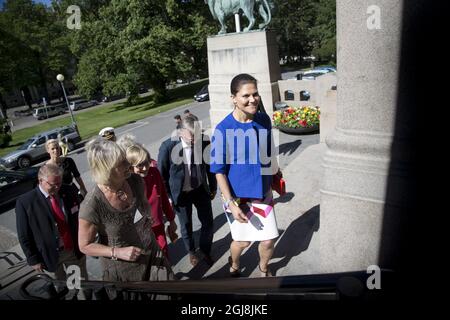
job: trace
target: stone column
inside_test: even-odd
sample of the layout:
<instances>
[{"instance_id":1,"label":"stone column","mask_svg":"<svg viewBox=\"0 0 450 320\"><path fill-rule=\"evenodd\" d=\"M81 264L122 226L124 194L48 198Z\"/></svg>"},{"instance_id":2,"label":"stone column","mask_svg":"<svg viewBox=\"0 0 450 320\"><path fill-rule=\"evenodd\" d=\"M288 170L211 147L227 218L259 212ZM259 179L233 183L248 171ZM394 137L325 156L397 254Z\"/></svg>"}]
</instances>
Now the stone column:
<instances>
[{"instance_id":1,"label":"stone column","mask_svg":"<svg viewBox=\"0 0 450 320\"><path fill-rule=\"evenodd\" d=\"M281 77L278 54L278 49L275 32L267 31L253 31L247 32L235 33L208 37L207 42L209 79L210 111L211 127L214 128L227 114L233 110L230 97L230 83L233 77L240 73L248 73L255 77L258 81L258 89L263 101L264 107L269 116L272 117L274 102L279 101L278 81Z\"/></svg>"},{"instance_id":2,"label":"stone column","mask_svg":"<svg viewBox=\"0 0 450 320\"><path fill-rule=\"evenodd\" d=\"M324 176L321 187L320 224L320 272L337 272L355 270L366 270L369 265L379 265L379 261L383 218L386 205L395 206L399 203L386 203L386 189L388 179L396 178L402 184L400 171L389 168L391 157L398 92L398 82L400 66L400 52L402 9L403 1L381 0L337 0L337 68L338 72L337 89L337 121L335 130L326 138L327 151L323 158ZM377 29L378 17L381 21Z\"/></svg>"}]
</instances>

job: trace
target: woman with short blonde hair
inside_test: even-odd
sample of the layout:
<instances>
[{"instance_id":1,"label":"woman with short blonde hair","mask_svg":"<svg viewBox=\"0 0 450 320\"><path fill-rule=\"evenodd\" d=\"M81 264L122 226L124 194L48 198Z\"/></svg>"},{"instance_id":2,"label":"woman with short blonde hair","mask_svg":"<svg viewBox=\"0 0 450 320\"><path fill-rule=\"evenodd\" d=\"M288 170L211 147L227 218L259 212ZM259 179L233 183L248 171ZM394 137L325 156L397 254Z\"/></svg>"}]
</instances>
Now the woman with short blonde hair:
<instances>
[{"instance_id":1,"label":"woman with short blonde hair","mask_svg":"<svg viewBox=\"0 0 450 320\"><path fill-rule=\"evenodd\" d=\"M107 185L114 184L114 176L113 169L118 168L120 164L127 161L125 152L118 144L110 140L96 138L87 143L86 147L87 153L87 158L93 180L98 184Z\"/></svg>"},{"instance_id":2,"label":"woman with short blonde hair","mask_svg":"<svg viewBox=\"0 0 450 320\"><path fill-rule=\"evenodd\" d=\"M151 210L145 195L144 181L139 175L131 173L130 166L123 149L115 142L99 137L89 142L86 148L88 161L93 178L96 184L81 205L79 216L79 246L81 251L87 255L101 257L101 264L103 268L103 281L158 281L175 279L168 261L159 247L151 230L152 224ZM96 234L100 235L97 243Z\"/></svg>"},{"instance_id":3,"label":"woman with short blonde hair","mask_svg":"<svg viewBox=\"0 0 450 320\"><path fill-rule=\"evenodd\" d=\"M159 171L156 167L151 165L151 158L149 153L145 147L138 143L135 144L128 147L126 151L127 160L131 164L133 172L139 175L143 178L145 185L145 194L152 211L152 217L154 221L152 228L159 246L168 258L168 247L164 222L164 215L165 215L169 224L167 231L168 236L173 242L179 237L176 233L177 226L175 222L175 214L166 191L162 177Z\"/></svg>"},{"instance_id":4,"label":"woman with short blonde hair","mask_svg":"<svg viewBox=\"0 0 450 320\"><path fill-rule=\"evenodd\" d=\"M59 144L59 140L55 139L48 139L45 144L46 150L50 157L50 159L46 163L55 165L59 167L63 170L62 183L71 187L72 191L75 195L79 194L81 202L86 195L87 191L84 182L73 159L66 156L62 156L62 152L61 148ZM80 187L76 186L73 181L74 177Z\"/></svg>"}]
</instances>

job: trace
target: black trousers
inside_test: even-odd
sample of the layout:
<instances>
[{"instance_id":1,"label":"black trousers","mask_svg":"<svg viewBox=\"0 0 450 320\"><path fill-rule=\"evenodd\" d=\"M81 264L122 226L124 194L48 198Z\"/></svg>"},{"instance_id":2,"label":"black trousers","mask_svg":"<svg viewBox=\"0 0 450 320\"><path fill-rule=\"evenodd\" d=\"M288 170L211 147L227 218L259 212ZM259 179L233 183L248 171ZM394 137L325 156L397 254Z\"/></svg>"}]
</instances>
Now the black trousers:
<instances>
[{"instance_id":1,"label":"black trousers","mask_svg":"<svg viewBox=\"0 0 450 320\"><path fill-rule=\"evenodd\" d=\"M192 214L193 204L197 211L198 218L201 223L199 247L203 253L209 255L211 250L213 235L213 216L210 196L202 186L201 186L191 191L181 193L177 204L174 208L179 219L182 238L186 249L190 254L194 253L196 248L193 237Z\"/></svg>"}]
</instances>

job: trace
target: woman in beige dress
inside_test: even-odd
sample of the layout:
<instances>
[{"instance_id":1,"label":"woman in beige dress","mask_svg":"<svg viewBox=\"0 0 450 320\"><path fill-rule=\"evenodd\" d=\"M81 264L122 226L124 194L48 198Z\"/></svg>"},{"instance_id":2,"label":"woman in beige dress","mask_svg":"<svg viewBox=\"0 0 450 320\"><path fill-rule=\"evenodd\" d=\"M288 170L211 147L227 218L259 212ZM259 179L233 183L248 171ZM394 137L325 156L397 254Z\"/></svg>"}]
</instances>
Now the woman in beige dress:
<instances>
[{"instance_id":1,"label":"woman in beige dress","mask_svg":"<svg viewBox=\"0 0 450 320\"><path fill-rule=\"evenodd\" d=\"M144 182L140 176L130 173L130 165L126 158L125 152L114 142L100 138L96 138L87 145L87 156L92 176L96 184L81 205L79 216L79 242L80 250L87 255L100 257L103 270L103 280L127 282L132 281L158 281L175 279L168 261L159 247L151 230L152 221L150 207L144 193ZM99 240L95 242L95 237L98 232Z\"/></svg>"}]
</instances>

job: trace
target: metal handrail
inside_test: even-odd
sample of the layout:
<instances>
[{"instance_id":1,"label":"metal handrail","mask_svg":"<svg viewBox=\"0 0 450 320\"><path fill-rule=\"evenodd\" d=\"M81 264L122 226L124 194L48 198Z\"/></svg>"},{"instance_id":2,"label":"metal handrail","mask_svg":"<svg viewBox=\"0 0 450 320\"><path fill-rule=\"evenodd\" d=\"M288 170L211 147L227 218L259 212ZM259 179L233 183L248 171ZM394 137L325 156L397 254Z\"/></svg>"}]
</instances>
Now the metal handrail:
<instances>
[{"instance_id":1,"label":"metal handrail","mask_svg":"<svg viewBox=\"0 0 450 320\"><path fill-rule=\"evenodd\" d=\"M81 289L90 289L97 291L106 289L118 292L130 292L152 294L183 297L190 297L198 295L205 295L212 299L224 296L243 296L255 298L262 297L284 297L288 296L297 297L307 297L311 299L331 299L336 300L348 296L348 292L356 297L362 297L369 291L365 285L369 274L365 271L343 273L290 276L283 276L264 278L212 279L169 281L109 282L111 281L80 281ZM28 279L21 285L20 292L24 298L42 300L44 299L33 295L26 289L29 285L38 280L44 280L64 289L60 292L51 294L52 299L62 299L69 291L66 286L66 282L61 280L55 280L44 274L39 274ZM381 270L382 278L394 273L390 270Z\"/></svg>"}]
</instances>

